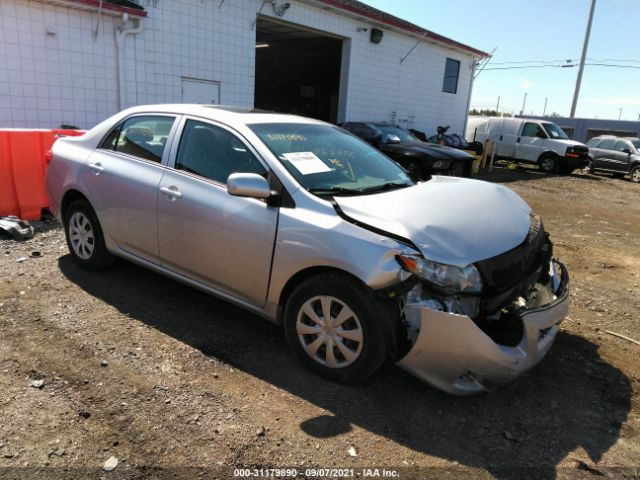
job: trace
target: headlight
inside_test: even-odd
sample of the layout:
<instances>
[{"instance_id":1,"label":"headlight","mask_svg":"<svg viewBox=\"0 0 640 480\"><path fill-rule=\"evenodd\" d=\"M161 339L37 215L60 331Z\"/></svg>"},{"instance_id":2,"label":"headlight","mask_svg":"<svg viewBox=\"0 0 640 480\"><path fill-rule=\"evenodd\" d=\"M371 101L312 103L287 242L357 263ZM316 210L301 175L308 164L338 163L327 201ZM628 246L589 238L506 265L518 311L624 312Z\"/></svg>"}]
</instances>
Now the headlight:
<instances>
[{"instance_id":1,"label":"headlight","mask_svg":"<svg viewBox=\"0 0 640 480\"><path fill-rule=\"evenodd\" d=\"M437 169L443 169L448 167L449 166L449 162L445 160L438 160L433 163L432 168Z\"/></svg>"},{"instance_id":2,"label":"headlight","mask_svg":"<svg viewBox=\"0 0 640 480\"><path fill-rule=\"evenodd\" d=\"M480 293L482 288L482 281L480 273L475 266L471 265L462 268L430 261L415 255L399 255L396 258L404 269L413 273L420 278L435 285L448 294L457 293Z\"/></svg>"}]
</instances>

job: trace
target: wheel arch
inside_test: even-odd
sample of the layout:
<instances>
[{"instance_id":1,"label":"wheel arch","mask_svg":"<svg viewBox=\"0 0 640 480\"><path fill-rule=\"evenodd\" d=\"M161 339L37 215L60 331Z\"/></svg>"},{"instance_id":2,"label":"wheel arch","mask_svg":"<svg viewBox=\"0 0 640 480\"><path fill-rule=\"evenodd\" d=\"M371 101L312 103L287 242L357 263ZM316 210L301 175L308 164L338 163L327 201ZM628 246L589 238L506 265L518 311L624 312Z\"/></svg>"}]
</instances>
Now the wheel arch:
<instances>
[{"instance_id":1,"label":"wheel arch","mask_svg":"<svg viewBox=\"0 0 640 480\"><path fill-rule=\"evenodd\" d=\"M536 163L540 163L544 157L552 156L556 158L556 159L560 159L561 156L556 152L552 150L544 150L539 156Z\"/></svg>"},{"instance_id":2,"label":"wheel arch","mask_svg":"<svg viewBox=\"0 0 640 480\"><path fill-rule=\"evenodd\" d=\"M280 292L278 299L279 310L278 323L281 323L285 305L290 295L297 286L309 278L323 274L336 274L345 276L369 288L362 280L352 273L336 267L326 266L312 266L299 271L289 278Z\"/></svg>"},{"instance_id":3,"label":"wheel arch","mask_svg":"<svg viewBox=\"0 0 640 480\"><path fill-rule=\"evenodd\" d=\"M84 193L74 188L71 188L65 192L62 198L60 205L60 216L64 222L66 215L66 211L69 205L73 202L79 199L84 200L90 205L92 205Z\"/></svg>"},{"instance_id":4,"label":"wheel arch","mask_svg":"<svg viewBox=\"0 0 640 480\"><path fill-rule=\"evenodd\" d=\"M296 287L303 282L308 279L318 275L329 274L337 274L350 279L360 284L365 288L370 288L364 281L348 271L339 268L326 266L315 266L306 268L296 273L288 280L280 293L276 323L280 325L284 325L284 313L286 302ZM388 352L394 360L398 356L398 352L401 348L399 330L402 325L393 323L395 311L397 311L398 316L400 312L395 301L380 298L380 302L379 307L383 309L385 316L381 324L387 335L387 342Z\"/></svg>"}]
</instances>

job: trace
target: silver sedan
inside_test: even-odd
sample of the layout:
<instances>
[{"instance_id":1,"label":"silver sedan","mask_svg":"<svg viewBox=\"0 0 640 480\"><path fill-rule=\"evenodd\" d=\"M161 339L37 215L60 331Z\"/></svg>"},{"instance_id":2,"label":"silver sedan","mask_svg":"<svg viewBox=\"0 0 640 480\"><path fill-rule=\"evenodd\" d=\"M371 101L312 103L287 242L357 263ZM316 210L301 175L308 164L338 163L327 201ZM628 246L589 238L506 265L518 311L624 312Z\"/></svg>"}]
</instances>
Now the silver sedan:
<instances>
[{"instance_id":1,"label":"silver sedan","mask_svg":"<svg viewBox=\"0 0 640 480\"><path fill-rule=\"evenodd\" d=\"M313 119L232 108L192 105L158 105L129 108L80 136L56 141L46 180L52 210L64 225L70 254L81 267L98 270L110 266L118 256L223 298L283 326L290 348L301 361L321 375L337 381L360 381L371 375L388 359L429 384L456 395L492 390L526 372L542 359L554 342L558 324L567 313L569 280L566 268L553 257L551 243L541 221L518 195L503 186L466 179L435 176L417 184L402 168L369 145L342 129Z\"/></svg>"}]
</instances>

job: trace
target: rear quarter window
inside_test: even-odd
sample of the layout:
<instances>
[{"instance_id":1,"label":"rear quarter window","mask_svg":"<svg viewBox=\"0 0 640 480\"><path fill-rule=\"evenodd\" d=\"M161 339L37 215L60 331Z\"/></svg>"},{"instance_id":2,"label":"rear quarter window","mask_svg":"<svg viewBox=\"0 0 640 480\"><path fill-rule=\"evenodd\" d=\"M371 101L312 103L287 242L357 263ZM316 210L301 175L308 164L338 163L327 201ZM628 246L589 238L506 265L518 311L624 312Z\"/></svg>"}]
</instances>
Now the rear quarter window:
<instances>
[{"instance_id":1,"label":"rear quarter window","mask_svg":"<svg viewBox=\"0 0 640 480\"><path fill-rule=\"evenodd\" d=\"M142 159L159 163L162 158L171 129L175 121L175 117L169 116L147 116L143 115L128 118L112 130L103 141L99 148L115 151Z\"/></svg>"}]
</instances>

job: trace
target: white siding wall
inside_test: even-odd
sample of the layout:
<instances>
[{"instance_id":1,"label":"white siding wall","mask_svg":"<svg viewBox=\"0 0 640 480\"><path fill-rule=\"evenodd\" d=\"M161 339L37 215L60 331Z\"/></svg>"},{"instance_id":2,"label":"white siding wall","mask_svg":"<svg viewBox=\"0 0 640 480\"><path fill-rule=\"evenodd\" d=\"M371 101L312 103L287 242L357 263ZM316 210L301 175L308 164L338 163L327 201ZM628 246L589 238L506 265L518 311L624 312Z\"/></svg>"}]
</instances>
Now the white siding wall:
<instances>
[{"instance_id":1,"label":"white siding wall","mask_svg":"<svg viewBox=\"0 0 640 480\"><path fill-rule=\"evenodd\" d=\"M57 127L62 123L71 123L84 128L89 128L118 110L115 28L121 19L103 14L98 37L92 38L98 16L94 13L28 0L1 0L0 5L0 127ZM255 29L252 24L263 0L225 0L220 7L220 0L161 0L157 2L142 2L148 11L141 34L127 37L124 51L126 87L125 106L138 104L180 102L182 76L220 82L221 103L252 107L255 81ZM358 27L371 27L372 23L355 19L298 0L294 0L282 20L328 32L351 40L344 120L388 120L394 110L400 123L412 114L416 122L410 126L433 134L437 125L451 125L451 132L461 132L466 114L472 58L469 54L426 42L421 43L400 66L400 60L415 44L416 38L384 28L383 41L376 46L369 41L369 32L357 32ZM462 61L457 94L443 93L442 86L446 56ZM268 2L261 11L264 15L275 16Z\"/></svg>"}]
</instances>

